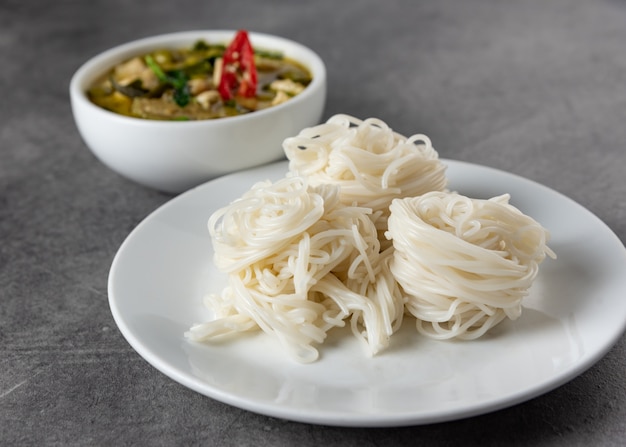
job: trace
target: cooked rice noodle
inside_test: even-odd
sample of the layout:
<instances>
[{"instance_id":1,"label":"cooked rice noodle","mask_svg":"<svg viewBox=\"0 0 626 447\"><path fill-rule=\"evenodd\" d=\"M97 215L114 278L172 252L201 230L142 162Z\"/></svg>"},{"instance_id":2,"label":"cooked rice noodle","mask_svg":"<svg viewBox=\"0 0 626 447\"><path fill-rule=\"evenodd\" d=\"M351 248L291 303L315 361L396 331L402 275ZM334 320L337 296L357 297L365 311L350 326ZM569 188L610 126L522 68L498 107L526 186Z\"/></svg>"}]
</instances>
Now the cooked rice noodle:
<instances>
[{"instance_id":1,"label":"cooked rice noodle","mask_svg":"<svg viewBox=\"0 0 626 447\"><path fill-rule=\"evenodd\" d=\"M546 244L548 233L536 222L509 204L508 194L482 201L446 191L445 167L427 137L421 134L406 138L392 131L384 122L376 119L361 120L338 114L321 125L302 130L299 135L286 139L283 146L289 161L289 171L282 180L259 182L240 198L213 213L208 222L216 268L228 275L228 286L220 293L207 296L204 304L213 311L214 319L193 326L185 335L192 340L203 341L237 333L259 329L275 337L299 362L314 362L319 356L318 348L332 328L348 325L352 332L372 356L389 345L389 337L398 330L406 313L415 317L417 330L428 337L471 339L479 337L505 318L515 319L520 315L522 298L526 295L545 256L555 256Z\"/></svg>"},{"instance_id":2,"label":"cooked rice noodle","mask_svg":"<svg viewBox=\"0 0 626 447\"><path fill-rule=\"evenodd\" d=\"M394 253L390 270L407 295L406 310L417 319L417 328L420 333L436 339L471 339L479 337L505 318L517 319L521 312L521 300L526 295L538 272L538 267L547 255L554 257L554 253L546 245L548 234L544 228L509 203L509 194L486 200L472 199L455 193L431 192L419 197L394 200L391 206L387 237L393 241Z\"/></svg>"},{"instance_id":3,"label":"cooked rice noodle","mask_svg":"<svg viewBox=\"0 0 626 447\"><path fill-rule=\"evenodd\" d=\"M214 261L217 267L228 275L229 284L222 294L210 296L204 303L215 313L215 320L193 326L186 336L199 341L231 333L259 328L276 337L301 363L317 360L318 352L314 344L322 343L331 327L345 326L345 320L349 318L352 331L373 355L387 346L391 335L400 325L404 310L399 289L389 270L390 251L381 253L376 230L369 216L372 210L362 207L344 205L338 200L339 187L330 185L310 187L304 177L288 177L274 183L261 181L241 198L214 213L209 220L209 230L215 250Z\"/></svg>"},{"instance_id":4,"label":"cooked rice noodle","mask_svg":"<svg viewBox=\"0 0 626 447\"><path fill-rule=\"evenodd\" d=\"M297 136L286 139L282 145L289 161L289 172L294 175L307 177L311 185L331 184L340 185L340 200L347 205L356 205L370 208L377 227L382 233L385 229L391 200L395 198L412 197L436 190L444 190L447 182L445 174L446 166L440 160L428 137L422 134L417 134L407 138L395 132L383 121L373 118L362 120L346 115L335 115L323 124L302 130ZM384 246L386 241L381 237Z\"/></svg>"}]
</instances>

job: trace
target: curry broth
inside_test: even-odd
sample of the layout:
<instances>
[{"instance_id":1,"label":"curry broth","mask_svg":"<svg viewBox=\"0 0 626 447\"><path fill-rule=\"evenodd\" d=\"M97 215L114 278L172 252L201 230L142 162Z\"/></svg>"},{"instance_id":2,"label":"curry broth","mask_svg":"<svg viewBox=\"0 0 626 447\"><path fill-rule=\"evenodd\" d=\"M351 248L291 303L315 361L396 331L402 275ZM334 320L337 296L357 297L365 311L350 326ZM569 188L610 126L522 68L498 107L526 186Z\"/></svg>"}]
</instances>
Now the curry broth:
<instances>
[{"instance_id":1,"label":"curry broth","mask_svg":"<svg viewBox=\"0 0 626 447\"><path fill-rule=\"evenodd\" d=\"M246 114L282 103L303 91L312 80L311 72L300 63L277 52L254 49L254 60L257 76L256 94L252 97L235 96L225 101L218 92L220 79L222 58L226 49L224 45L209 44L200 39L191 48L175 49L163 49L132 58L116 65L94 82L87 91L89 99L98 106L121 115L154 120L205 120Z\"/></svg>"}]
</instances>

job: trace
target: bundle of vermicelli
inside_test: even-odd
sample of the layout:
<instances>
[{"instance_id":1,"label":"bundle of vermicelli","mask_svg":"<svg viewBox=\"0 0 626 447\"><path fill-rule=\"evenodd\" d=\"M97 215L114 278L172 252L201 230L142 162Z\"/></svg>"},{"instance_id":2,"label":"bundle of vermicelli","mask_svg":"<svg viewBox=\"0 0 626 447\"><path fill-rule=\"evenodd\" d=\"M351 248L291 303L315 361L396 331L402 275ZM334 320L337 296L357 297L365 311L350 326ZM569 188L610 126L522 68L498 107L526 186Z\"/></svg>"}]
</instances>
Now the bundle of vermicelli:
<instances>
[{"instance_id":1,"label":"bundle of vermicelli","mask_svg":"<svg viewBox=\"0 0 626 447\"><path fill-rule=\"evenodd\" d=\"M428 137L419 133L408 138L394 132L384 121L373 118L363 121L347 115L335 115L323 124L302 130L297 136L284 140L283 147L289 162L289 170L292 174L307 177L312 185L335 184L340 186L340 198L343 204L364 206L372 209L378 230L385 231L389 205L394 198L418 196L427 192L443 190L447 182L445 175L446 166L441 162Z\"/></svg>"},{"instance_id":2,"label":"bundle of vermicelli","mask_svg":"<svg viewBox=\"0 0 626 447\"><path fill-rule=\"evenodd\" d=\"M539 265L547 255L554 257L554 253L546 245L548 234L538 223L508 203L509 196L505 195L486 200L471 199L458 194L431 192L420 197L393 200L387 235L392 241L395 250L390 270L407 295L406 310L417 318L417 328L420 333L439 339L453 338L470 339L478 337L507 317L515 320L521 314L521 301L537 274Z\"/></svg>"},{"instance_id":3,"label":"bundle of vermicelli","mask_svg":"<svg viewBox=\"0 0 626 447\"><path fill-rule=\"evenodd\" d=\"M317 359L318 351L312 344L323 342L329 329L344 325L349 318L353 333L365 342L370 352L375 353L387 345L389 337L400 324L404 310L399 288L389 270L390 251L381 253L376 230L369 216L371 209L341 204L338 187L326 185L311 188L304 177L287 177L273 184L269 182L259 183L238 200L214 213L209 220L209 228L215 251L214 260L217 267L228 274L230 284L221 295L210 296L204 303L215 312L216 320L195 325L186 335L193 340L205 340L229 333L259 328L275 336L300 361L309 362Z\"/></svg>"}]
</instances>

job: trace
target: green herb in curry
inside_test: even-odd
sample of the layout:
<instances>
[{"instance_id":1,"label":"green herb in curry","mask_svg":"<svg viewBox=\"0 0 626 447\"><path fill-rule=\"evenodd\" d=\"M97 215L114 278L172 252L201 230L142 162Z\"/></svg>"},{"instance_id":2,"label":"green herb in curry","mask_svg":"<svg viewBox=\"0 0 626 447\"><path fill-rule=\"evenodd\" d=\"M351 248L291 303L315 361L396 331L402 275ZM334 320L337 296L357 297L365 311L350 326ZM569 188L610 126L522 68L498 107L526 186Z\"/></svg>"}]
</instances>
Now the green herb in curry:
<instances>
[{"instance_id":1,"label":"green herb in curry","mask_svg":"<svg viewBox=\"0 0 626 447\"><path fill-rule=\"evenodd\" d=\"M146 55L145 60L147 64L161 82L172 87L174 90L173 98L177 105L184 107L190 102L190 92L187 83L189 78L183 70L173 70L167 73L164 72L161 68L154 60L151 55Z\"/></svg>"}]
</instances>

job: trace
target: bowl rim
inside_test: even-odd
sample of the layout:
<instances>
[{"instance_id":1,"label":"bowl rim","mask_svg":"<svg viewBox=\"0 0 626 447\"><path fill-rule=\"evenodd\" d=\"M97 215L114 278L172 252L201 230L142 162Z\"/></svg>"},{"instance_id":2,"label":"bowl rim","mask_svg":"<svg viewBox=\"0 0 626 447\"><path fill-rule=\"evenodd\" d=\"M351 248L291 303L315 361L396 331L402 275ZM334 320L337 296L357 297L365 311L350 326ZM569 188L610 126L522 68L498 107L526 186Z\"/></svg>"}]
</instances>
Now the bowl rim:
<instances>
[{"instance_id":1,"label":"bowl rim","mask_svg":"<svg viewBox=\"0 0 626 447\"><path fill-rule=\"evenodd\" d=\"M274 43L279 46L284 46L295 49L307 55L307 61L302 61L312 73L312 81L302 93L281 104L246 114L216 119L182 121L152 120L121 115L98 106L89 100L83 85L88 77L95 79L116 64L136 54L158 48L166 47L169 42L179 41L175 46L180 46L191 43L199 38L219 40L230 40L238 30L220 29L197 29L154 35L140 38L120 44L105 50L93 56L86 61L75 71L70 80L69 91L72 102L77 101L82 106L99 115L104 119L112 120L131 125L152 127L157 126L175 126L179 128L185 127L204 126L212 127L252 120L267 115L279 113L286 108L294 106L317 94L320 88L325 95L326 75L326 66L321 57L311 48L288 38L261 32L248 31L251 41L258 40L268 40L270 46Z\"/></svg>"}]
</instances>

